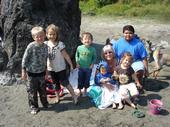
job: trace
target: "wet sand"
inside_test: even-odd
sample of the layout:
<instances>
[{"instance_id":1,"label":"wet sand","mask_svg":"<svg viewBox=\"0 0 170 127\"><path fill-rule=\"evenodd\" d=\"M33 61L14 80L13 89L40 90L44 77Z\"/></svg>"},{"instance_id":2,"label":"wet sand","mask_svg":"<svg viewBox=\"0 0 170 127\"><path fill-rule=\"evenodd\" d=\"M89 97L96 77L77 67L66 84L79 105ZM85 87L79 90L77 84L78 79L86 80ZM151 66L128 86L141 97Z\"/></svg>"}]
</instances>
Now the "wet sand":
<instances>
[{"instance_id":1,"label":"wet sand","mask_svg":"<svg viewBox=\"0 0 170 127\"><path fill-rule=\"evenodd\" d=\"M102 110L97 109L88 97L84 97L79 98L79 105L74 105L69 94L65 95L62 99L59 104L53 103L53 99L49 99L50 105L49 109L43 109L40 103L40 112L36 115L31 115L29 112L26 89L24 84L20 84L12 86L0 86L0 127L168 127L170 123L170 67L168 63L168 66L164 66L159 75L158 79L154 80L152 77L148 77L145 82L145 94L140 95L140 100L138 103L138 109L142 111L146 116L143 118L137 118L131 114L136 111L130 107L126 105L123 110L114 110L110 107L106 109ZM139 35L143 36L147 35L150 40L155 42L155 40L160 41L160 40L169 41L170 39L170 24L163 24L158 22L147 20L141 20L119 19L87 17L82 17L82 23L81 30L91 32L94 36L94 42L96 45L101 47L105 42L106 38L111 36L115 33L120 33L121 35L122 26L126 24L135 24L136 31ZM148 112L148 102L152 99L161 99L164 104L163 108L159 115L150 115ZM153 63L151 63L150 67L152 70ZM166 54L170 53L167 49Z\"/></svg>"}]
</instances>

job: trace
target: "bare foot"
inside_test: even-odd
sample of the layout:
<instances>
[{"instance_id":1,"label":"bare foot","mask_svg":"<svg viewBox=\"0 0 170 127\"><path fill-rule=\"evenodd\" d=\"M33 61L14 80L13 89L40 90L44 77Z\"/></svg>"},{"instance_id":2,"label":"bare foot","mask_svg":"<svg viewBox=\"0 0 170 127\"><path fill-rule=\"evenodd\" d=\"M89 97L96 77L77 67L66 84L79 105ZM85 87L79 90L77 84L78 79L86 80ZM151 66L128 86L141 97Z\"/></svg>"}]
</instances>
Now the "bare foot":
<instances>
[{"instance_id":1,"label":"bare foot","mask_svg":"<svg viewBox=\"0 0 170 127\"><path fill-rule=\"evenodd\" d=\"M56 93L55 103L59 103L60 99L59 95L60 94Z\"/></svg>"},{"instance_id":2,"label":"bare foot","mask_svg":"<svg viewBox=\"0 0 170 127\"><path fill-rule=\"evenodd\" d=\"M112 105L113 110L114 109L116 109L116 104L114 102Z\"/></svg>"},{"instance_id":3,"label":"bare foot","mask_svg":"<svg viewBox=\"0 0 170 127\"><path fill-rule=\"evenodd\" d=\"M82 94L81 90L80 89L77 93L76 91L76 94L79 98Z\"/></svg>"},{"instance_id":4,"label":"bare foot","mask_svg":"<svg viewBox=\"0 0 170 127\"><path fill-rule=\"evenodd\" d=\"M76 92L76 94L79 98L82 94L81 92Z\"/></svg>"},{"instance_id":5,"label":"bare foot","mask_svg":"<svg viewBox=\"0 0 170 127\"><path fill-rule=\"evenodd\" d=\"M76 105L78 102L78 96L76 95L74 95L73 99L73 103Z\"/></svg>"},{"instance_id":6,"label":"bare foot","mask_svg":"<svg viewBox=\"0 0 170 127\"><path fill-rule=\"evenodd\" d=\"M139 90L143 88L143 86L139 84L137 84L137 87Z\"/></svg>"},{"instance_id":7,"label":"bare foot","mask_svg":"<svg viewBox=\"0 0 170 127\"><path fill-rule=\"evenodd\" d=\"M132 108L136 109L137 108L135 104L133 103L130 104Z\"/></svg>"},{"instance_id":8,"label":"bare foot","mask_svg":"<svg viewBox=\"0 0 170 127\"><path fill-rule=\"evenodd\" d=\"M124 106L122 102L120 103L119 104L118 109L121 110L122 110Z\"/></svg>"}]
</instances>

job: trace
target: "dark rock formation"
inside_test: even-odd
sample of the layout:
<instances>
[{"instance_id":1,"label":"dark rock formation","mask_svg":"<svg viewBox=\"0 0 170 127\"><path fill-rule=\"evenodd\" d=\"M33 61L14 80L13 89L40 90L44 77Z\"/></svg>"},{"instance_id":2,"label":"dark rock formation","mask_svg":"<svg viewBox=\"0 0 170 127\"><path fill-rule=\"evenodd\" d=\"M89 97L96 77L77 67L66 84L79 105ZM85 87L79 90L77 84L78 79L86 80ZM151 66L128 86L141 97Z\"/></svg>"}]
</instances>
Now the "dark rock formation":
<instances>
[{"instance_id":1,"label":"dark rock formation","mask_svg":"<svg viewBox=\"0 0 170 127\"><path fill-rule=\"evenodd\" d=\"M0 27L2 30L1 36L4 36L2 37L3 43L3 48L6 53L9 60L7 66L11 73L15 72L20 73L22 57L26 47L32 40L32 38L30 32L31 28L36 25L39 25L45 28L50 24L52 23L59 26L61 30L60 36L60 40L64 42L65 42L68 53L73 56L75 50L79 42L79 36L81 20L81 13L79 7L79 0L1 0L1 4Z\"/></svg>"}]
</instances>

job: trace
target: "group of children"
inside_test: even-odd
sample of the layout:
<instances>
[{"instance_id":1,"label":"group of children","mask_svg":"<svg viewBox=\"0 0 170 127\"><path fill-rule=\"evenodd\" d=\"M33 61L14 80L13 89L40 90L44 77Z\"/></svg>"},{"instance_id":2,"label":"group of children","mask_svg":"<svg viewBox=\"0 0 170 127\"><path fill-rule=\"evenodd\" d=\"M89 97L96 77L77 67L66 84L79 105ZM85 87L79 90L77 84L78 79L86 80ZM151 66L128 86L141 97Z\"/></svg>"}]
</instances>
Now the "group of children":
<instances>
[{"instance_id":1,"label":"group of children","mask_svg":"<svg viewBox=\"0 0 170 127\"><path fill-rule=\"evenodd\" d=\"M34 41L30 43L27 47L23 56L22 63L22 79L26 80L27 78L28 82L27 86L28 98L29 105L31 112L31 114L35 114L39 111L38 98L37 94L39 93L40 100L44 108L48 108L48 103L47 99L46 90L45 80L49 74L50 75L54 84L56 85L56 104L60 100L58 91L60 90L60 84L67 88L72 96L74 104L77 104L79 96L87 96L87 89L89 85L92 69L96 60L96 52L95 48L91 46L93 39L92 33L87 32L83 32L81 40L83 45L78 46L75 57L76 59L76 67L79 68L78 75L78 87L79 91L76 95L71 85L68 80L66 73L66 66L65 59L70 66L70 69L73 69L73 65L71 60L65 48L65 44L59 40L59 27L52 24L47 27L45 33L43 28L39 26L34 27L31 31L32 37ZM106 74L108 70L103 68L105 67L101 67L103 73L100 79L95 82L99 84L108 83L113 85L117 84L114 82L118 81L121 87L117 87L121 93L119 94L121 97L118 109L123 109L122 99L126 100L132 107L137 108L131 101L129 95L130 91L131 96L135 97L138 93L136 86L132 81L132 75L134 72L132 68L131 69L131 65L133 58L130 53L126 53L122 58L120 65L116 67L114 74ZM116 104L113 102L113 108L116 108ZM140 85L138 81L135 78L137 85ZM48 41L45 41L45 37L47 37ZM104 80L105 77L110 76ZM99 76L99 73L95 76ZM84 89L83 93L81 90Z\"/></svg>"},{"instance_id":2,"label":"group of children","mask_svg":"<svg viewBox=\"0 0 170 127\"><path fill-rule=\"evenodd\" d=\"M79 68L79 77L78 82L79 80L78 86L79 92L77 96L68 80L68 78L66 74L66 66L65 59L70 66L70 69L73 69L73 65L71 60L70 57L66 51L64 42L59 41L59 27L53 24L50 24L46 29L46 33L43 28L39 26L34 27L31 31L32 37L34 41L29 44L26 49L22 59L22 79L24 80L28 80L27 89L28 97L28 101L31 112L31 114L35 114L39 111L38 98L38 93L40 97L40 100L44 108L48 108L48 104L46 92L46 86L45 82L46 78L50 75L53 82L56 86L55 85L56 93L56 103L58 103L60 99L58 91L60 90L60 84L61 84L66 87L72 96L74 105L75 104L77 104L78 100L78 95L81 95L81 89L84 88L84 97L86 94L86 90L89 86L89 83L90 77L94 63L96 59L96 53L95 48L94 48L90 46L92 42L93 38L91 34L89 33L84 33L82 39L82 41L83 45L78 47L77 49L76 56L77 67ZM45 41L45 37L47 37L48 41Z\"/></svg>"}]
</instances>

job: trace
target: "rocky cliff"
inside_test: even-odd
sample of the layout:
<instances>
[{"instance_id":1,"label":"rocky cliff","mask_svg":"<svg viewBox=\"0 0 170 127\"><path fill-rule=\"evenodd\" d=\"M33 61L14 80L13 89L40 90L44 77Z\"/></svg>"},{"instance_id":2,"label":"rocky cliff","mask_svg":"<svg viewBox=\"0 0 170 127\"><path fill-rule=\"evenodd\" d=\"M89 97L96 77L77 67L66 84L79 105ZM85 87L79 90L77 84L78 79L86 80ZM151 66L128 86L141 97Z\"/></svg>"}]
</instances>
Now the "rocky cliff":
<instances>
[{"instance_id":1,"label":"rocky cliff","mask_svg":"<svg viewBox=\"0 0 170 127\"><path fill-rule=\"evenodd\" d=\"M81 13L79 7L79 0L1 0L0 13L1 13L0 18L0 36L2 37L2 41L1 45L0 54L7 54L5 55L0 55L0 67L1 71L2 69L6 68L11 71L10 72L14 73L15 72L20 73L21 64L21 60L26 47L32 40L30 33L31 28L35 26L35 25L39 25L45 28L50 24L52 23L59 26L61 31L60 36L60 40L64 42L66 44L67 50L72 57L73 55L79 42L79 36L81 20Z\"/></svg>"}]
</instances>

